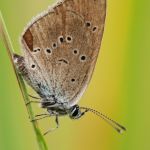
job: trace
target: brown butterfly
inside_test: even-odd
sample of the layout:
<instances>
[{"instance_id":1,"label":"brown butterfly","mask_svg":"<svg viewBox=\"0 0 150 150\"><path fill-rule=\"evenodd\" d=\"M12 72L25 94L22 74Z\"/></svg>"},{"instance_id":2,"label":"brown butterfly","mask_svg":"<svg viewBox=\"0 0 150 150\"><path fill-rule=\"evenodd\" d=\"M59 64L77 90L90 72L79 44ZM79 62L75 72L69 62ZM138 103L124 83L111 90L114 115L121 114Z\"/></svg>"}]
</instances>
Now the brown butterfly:
<instances>
[{"instance_id":1,"label":"brown butterfly","mask_svg":"<svg viewBox=\"0 0 150 150\"><path fill-rule=\"evenodd\" d=\"M59 2L41 15L32 21L25 30L22 36L21 41L23 52L23 57L16 54L15 53L13 58L18 71L23 77L28 84L39 94L40 98L39 102L43 108L47 109L48 114L44 114L38 115L38 117L43 115L44 117L51 116L56 116L57 128L59 124L58 119L59 116L68 115L72 119L77 119L84 115L85 113L90 111L97 115L101 117L111 125L119 132L121 132L126 129L116 122L110 119L106 116L99 112L89 108L83 107L79 107L77 104L80 98L86 89L88 85L92 75L95 66L99 51L103 34L105 21L106 11L106 0L64 0Z\"/></svg>"}]
</instances>

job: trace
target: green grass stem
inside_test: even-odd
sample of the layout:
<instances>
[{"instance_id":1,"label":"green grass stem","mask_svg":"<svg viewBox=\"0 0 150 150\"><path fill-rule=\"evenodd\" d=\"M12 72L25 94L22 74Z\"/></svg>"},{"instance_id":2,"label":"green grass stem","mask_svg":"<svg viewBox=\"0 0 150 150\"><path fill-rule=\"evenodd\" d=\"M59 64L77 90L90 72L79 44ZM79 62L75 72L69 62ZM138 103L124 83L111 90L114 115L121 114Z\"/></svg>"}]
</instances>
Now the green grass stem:
<instances>
[{"instance_id":1,"label":"green grass stem","mask_svg":"<svg viewBox=\"0 0 150 150\"><path fill-rule=\"evenodd\" d=\"M26 87L23 79L21 75L19 74L18 73L14 64L13 61L12 55L14 52L13 45L12 47L11 41L9 37L9 35L7 31L6 26L3 19L1 12L0 13L0 37L4 43L9 56L9 58L13 67L13 69L15 73L20 89L23 97L23 99L26 105L29 101L30 101L28 95ZM33 121L31 122L36 135L37 142L38 144L39 150L48 150L46 143L42 134L41 133L40 129L39 129L37 121ZM32 109L31 104L27 105L26 106L28 113L29 116L32 121L34 118L34 114Z\"/></svg>"}]
</instances>

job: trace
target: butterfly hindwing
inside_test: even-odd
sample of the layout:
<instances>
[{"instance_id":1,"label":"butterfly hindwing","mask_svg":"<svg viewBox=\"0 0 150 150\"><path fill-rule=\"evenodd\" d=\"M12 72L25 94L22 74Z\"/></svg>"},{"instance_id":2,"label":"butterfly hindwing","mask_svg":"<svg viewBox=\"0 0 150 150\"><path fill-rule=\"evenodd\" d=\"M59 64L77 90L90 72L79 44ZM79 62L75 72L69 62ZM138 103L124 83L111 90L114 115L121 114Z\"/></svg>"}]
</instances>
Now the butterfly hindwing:
<instances>
[{"instance_id":1,"label":"butterfly hindwing","mask_svg":"<svg viewBox=\"0 0 150 150\"><path fill-rule=\"evenodd\" d=\"M42 87L41 92L45 97L49 97L51 95L55 95L56 99L62 102L68 101L72 106L77 102L79 98L83 93L87 86L91 77L96 61L98 54L100 46L104 28L105 17L106 11L106 0L65 0L58 4L60 5L55 6L45 13L40 17L31 23L29 27L25 31L22 37L22 41L25 63L26 64L34 85L32 87L37 86L37 84L42 84L41 87ZM35 65L34 69L31 65Z\"/></svg>"}]
</instances>

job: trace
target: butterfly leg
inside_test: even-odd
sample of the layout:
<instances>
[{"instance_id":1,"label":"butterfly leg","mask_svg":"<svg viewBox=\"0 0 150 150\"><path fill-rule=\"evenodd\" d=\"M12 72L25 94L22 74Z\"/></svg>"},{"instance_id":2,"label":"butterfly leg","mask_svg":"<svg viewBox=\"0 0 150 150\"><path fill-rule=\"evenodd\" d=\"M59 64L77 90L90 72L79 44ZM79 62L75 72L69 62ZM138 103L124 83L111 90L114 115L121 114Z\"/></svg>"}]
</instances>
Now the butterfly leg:
<instances>
[{"instance_id":1,"label":"butterfly leg","mask_svg":"<svg viewBox=\"0 0 150 150\"><path fill-rule=\"evenodd\" d=\"M41 98L33 96L29 94L28 95L28 96L34 99L41 99Z\"/></svg>"},{"instance_id":2,"label":"butterfly leg","mask_svg":"<svg viewBox=\"0 0 150 150\"><path fill-rule=\"evenodd\" d=\"M49 129L48 131L43 134L46 135L51 132L57 129L58 129L59 125L58 115L56 115L56 120L55 118L56 126L57 127Z\"/></svg>"},{"instance_id":3,"label":"butterfly leg","mask_svg":"<svg viewBox=\"0 0 150 150\"><path fill-rule=\"evenodd\" d=\"M50 117L50 114L38 114L40 115L36 115L34 120L33 118L31 121L31 122L40 120L45 118ZM41 118L41 116L42 116L42 117Z\"/></svg>"},{"instance_id":4,"label":"butterfly leg","mask_svg":"<svg viewBox=\"0 0 150 150\"><path fill-rule=\"evenodd\" d=\"M26 105L28 105L32 103L43 103L40 101L34 101L36 100L32 101L34 100L27 102Z\"/></svg>"},{"instance_id":5,"label":"butterfly leg","mask_svg":"<svg viewBox=\"0 0 150 150\"><path fill-rule=\"evenodd\" d=\"M52 102L48 100L49 101L42 101L38 100L40 101L36 100L32 100L26 103L26 105L28 105L32 103L37 103L41 104L41 107L45 108L46 105L46 109L48 104L48 107L53 107L60 106L60 103L59 106L56 102Z\"/></svg>"},{"instance_id":6,"label":"butterfly leg","mask_svg":"<svg viewBox=\"0 0 150 150\"><path fill-rule=\"evenodd\" d=\"M46 116L47 115L51 115L47 113L45 113L43 114L35 115L35 117Z\"/></svg>"}]
</instances>

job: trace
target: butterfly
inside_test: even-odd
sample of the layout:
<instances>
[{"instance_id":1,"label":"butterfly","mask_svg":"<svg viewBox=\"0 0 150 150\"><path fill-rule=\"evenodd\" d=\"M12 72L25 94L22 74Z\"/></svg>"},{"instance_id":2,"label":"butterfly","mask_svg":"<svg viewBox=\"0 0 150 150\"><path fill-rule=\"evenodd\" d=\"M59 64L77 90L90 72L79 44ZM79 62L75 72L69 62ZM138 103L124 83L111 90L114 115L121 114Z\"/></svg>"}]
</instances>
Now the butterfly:
<instances>
[{"instance_id":1,"label":"butterfly","mask_svg":"<svg viewBox=\"0 0 150 150\"><path fill-rule=\"evenodd\" d=\"M87 87L92 76L93 71L95 66L99 51L102 39L104 29L106 12L106 0L62 0L52 7L45 11L37 17L33 19L24 31L21 37L21 43L23 52L23 56L16 54L13 55L13 59L16 67L18 71L22 76L27 83L29 85L35 90L40 97L39 103L41 104L41 107L47 110L49 114L42 114L37 116L43 116L45 117L50 116L56 116L56 121L57 127L58 129L59 123L58 117L68 115L72 119L78 119L82 117L86 112L91 112L101 117L111 125L119 132L121 133L125 128L116 122L110 119L103 114L93 109L79 106L78 102L85 91ZM44 134L46 134L52 130L50 130Z\"/></svg>"}]
</instances>

